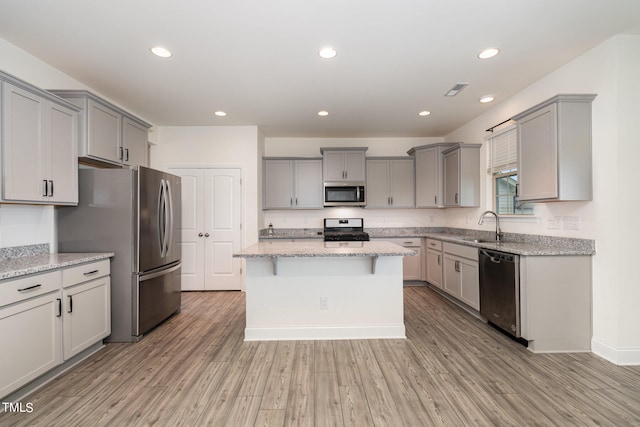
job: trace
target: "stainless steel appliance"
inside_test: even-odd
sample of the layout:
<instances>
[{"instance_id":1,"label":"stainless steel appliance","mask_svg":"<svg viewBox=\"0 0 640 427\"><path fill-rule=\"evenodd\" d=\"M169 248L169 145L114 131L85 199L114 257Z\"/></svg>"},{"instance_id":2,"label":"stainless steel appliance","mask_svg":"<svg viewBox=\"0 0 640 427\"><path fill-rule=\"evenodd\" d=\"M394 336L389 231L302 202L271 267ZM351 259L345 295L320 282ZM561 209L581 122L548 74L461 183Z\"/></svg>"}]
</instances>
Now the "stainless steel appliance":
<instances>
[{"instance_id":1,"label":"stainless steel appliance","mask_svg":"<svg viewBox=\"0 0 640 427\"><path fill-rule=\"evenodd\" d=\"M75 207L61 207L57 209L58 237L58 251L63 252L115 252L111 267L112 298L111 303L112 333L108 340L116 342L134 342L142 339L142 335L179 310L181 303L181 250L178 244L181 219L181 177L144 167L136 169L79 169L79 205Z\"/></svg>"},{"instance_id":2,"label":"stainless steel appliance","mask_svg":"<svg viewBox=\"0 0 640 427\"><path fill-rule=\"evenodd\" d=\"M364 182L324 182L324 206L328 207L339 206L366 206L365 187Z\"/></svg>"},{"instance_id":3,"label":"stainless steel appliance","mask_svg":"<svg viewBox=\"0 0 640 427\"><path fill-rule=\"evenodd\" d=\"M479 249L479 266L480 306L480 314L493 324L516 338L521 338L519 276L519 255L484 249Z\"/></svg>"},{"instance_id":4,"label":"stainless steel appliance","mask_svg":"<svg viewBox=\"0 0 640 427\"><path fill-rule=\"evenodd\" d=\"M363 222L363 218L324 218L324 228L323 233L324 237L324 241L370 241L368 233L364 232Z\"/></svg>"}]
</instances>

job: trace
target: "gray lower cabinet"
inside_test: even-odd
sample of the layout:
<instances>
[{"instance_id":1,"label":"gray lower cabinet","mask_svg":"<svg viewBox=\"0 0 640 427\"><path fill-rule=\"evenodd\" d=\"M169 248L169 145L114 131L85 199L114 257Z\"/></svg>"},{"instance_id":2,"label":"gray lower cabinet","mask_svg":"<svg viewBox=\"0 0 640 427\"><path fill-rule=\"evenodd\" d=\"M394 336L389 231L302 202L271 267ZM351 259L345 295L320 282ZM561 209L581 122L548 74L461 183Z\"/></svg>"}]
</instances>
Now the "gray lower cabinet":
<instances>
[{"instance_id":1,"label":"gray lower cabinet","mask_svg":"<svg viewBox=\"0 0 640 427\"><path fill-rule=\"evenodd\" d=\"M411 208L415 207L415 193L414 158L377 158L371 157L366 159L366 199L368 208Z\"/></svg>"},{"instance_id":2,"label":"gray lower cabinet","mask_svg":"<svg viewBox=\"0 0 640 427\"><path fill-rule=\"evenodd\" d=\"M557 95L556 96L513 117L517 123L518 135L518 176L519 180L518 197L520 201L551 201L592 200L591 112L591 103L596 95Z\"/></svg>"},{"instance_id":3,"label":"gray lower cabinet","mask_svg":"<svg viewBox=\"0 0 640 427\"><path fill-rule=\"evenodd\" d=\"M263 209L322 209L324 205L322 173L322 160L305 158L263 158Z\"/></svg>"},{"instance_id":4,"label":"gray lower cabinet","mask_svg":"<svg viewBox=\"0 0 640 427\"><path fill-rule=\"evenodd\" d=\"M83 90L51 90L51 92L69 101L81 109L80 120L80 133L78 154L84 162L91 163L97 162L105 165L128 166L148 166L147 150L148 150L147 132L151 125L90 92Z\"/></svg>"},{"instance_id":5,"label":"gray lower cabinet","mask_svg":"<svg viewBox=\"0 0 640 427\"><path fill-rule=\"evenodd\" d=\"M387 241L415 251L418 254L415 256L403 256L403 280L422 280L423 262L421 238L411 237L407 238L379 238L373 239L379 241Z\"/></svg>"},{"instance_id":6,"label":"gray lower cabinet","mask_svg":"<svg viewBox=\"0 0 640 427\"><path fill-rule=\"evenodd\" d=\"M2 202L68 205L78 204L77 169L78 109L60 99L10 76L0 73L0 81L2 89L1 132L2 158Z\"/></svg>"},{"instance_id":7,"label":"gray lower cabinet","mask_svg":"<svg viewBox=\"0 0 640 427\"><path fill-rule=\"evenodd\" d=\"M479 275L478 248L445 242L443 244L444 263L443 272L444 276L443 283L443 290L450 294L472 308L479 310Z\"/></svg>"},{"instance_id":8,"label":"gray lower cabinet","mask_svg":"<svg viewBox=\"0 0 640 427\"><path fill-rule=\"evenodd\" d=\"M442 241L431 239L426 239L426 281L442 290L443 284L443 268L444 258L442 250Z\"/></svg>"},{"instance_id":9,"label":"gray lower cabinet","mask_svg":"<svg viewBox=\"0 0 640 427\"><path fill-rule=\"evenodd\" d=\"M110 308L110 262L106 259L63 269L25 276L18 279L8 279L0 282L0 341L3 345L3 362L0 366L0 398L5 397L72 359L91 346L98 344L111 333Z\"/></svg>"}]
</instances>

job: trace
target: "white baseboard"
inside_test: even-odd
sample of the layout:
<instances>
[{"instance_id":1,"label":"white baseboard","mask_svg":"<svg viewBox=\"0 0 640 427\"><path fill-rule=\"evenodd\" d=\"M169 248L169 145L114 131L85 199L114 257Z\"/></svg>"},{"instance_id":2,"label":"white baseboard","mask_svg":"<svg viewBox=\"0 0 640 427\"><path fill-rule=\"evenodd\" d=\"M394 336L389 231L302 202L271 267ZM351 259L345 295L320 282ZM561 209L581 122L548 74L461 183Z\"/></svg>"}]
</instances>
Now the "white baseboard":
<instances>
[{"instance_id":1,"label":"white baseboard","mask_svg":"<svg viewBox=\"0 0 640 427\"><path fill-rule=\"evenodd\" d=\"M298 340L332 340L355 339L402 339L406 338L404 325L393 325L389 326L373 326L339 327L285 327L263 328L253 328L249 327L245 329L245 341L267 341Z\"/></svg>"},{"instance_id":2,"label":"white baseboard","mask_svg":"<svg viewBox=\"0 0 640 427\"><path fill-rule=\"evenodd\" d=\"M597 355L617 365L640 365L640 348L632 348L618 349L613 347L594 338L592 338L592 352Z\"/></svg>"}]
</instances>

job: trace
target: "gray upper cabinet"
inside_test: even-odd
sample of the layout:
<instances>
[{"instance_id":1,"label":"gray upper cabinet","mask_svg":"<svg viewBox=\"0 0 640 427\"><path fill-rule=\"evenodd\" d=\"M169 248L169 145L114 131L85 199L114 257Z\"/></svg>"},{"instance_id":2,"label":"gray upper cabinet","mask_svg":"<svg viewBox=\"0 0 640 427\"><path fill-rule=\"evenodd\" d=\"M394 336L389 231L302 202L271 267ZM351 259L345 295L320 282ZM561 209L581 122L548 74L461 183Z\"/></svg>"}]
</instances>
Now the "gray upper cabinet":
<instances>
[{"instance_id":1,"label":"gray upper cabinet","mask_svg":"<svg viewBox=\"0 0 640 427\"><path fill-rule=\"evenodd\" d=\"M586 95L560 94L513 117L517 123L518 133L518 163L519 187L518 196L519 200L532 202L586 200L592 200L591 112L591 103L596 95L590 94Z\"/></svg>"},{"instance_id":2,"label":"gray upper cabinet","mask_svg":"<svg viewBox=\"0 0 640 427\"><path fill-rule=\"evenodd\" d=\"M414 172L414 158L377 158L371 157L366 159L366 174L367 208L414 208L414 185L415 181Z\"/></svg>"},{"instance_id":3,"label":"gray upper cabinet","mask_svg":"<svg viewBox=\"0 0 640 427\"><path fill-rule=\"evenodd\" d=\"M480 192L480 150L481 144L456 144L443 152L444 198L444 207L475 207L479 206Z\"/></svg>"},{"instance_id":4,"label":"gray upper cabinet","mask_svg":"<svg viewBox=\"0 0 640 427\"><path fill-rule=\"evenodd\" d=\"M2 202L11 203L23 203L72 205L78 203L77 167L78 109L59 98L8 75L0 72L0 79L2 86L2 130L1 134L2 156Z\"/></svg>"},{"instance_id":5,"label":"gray upper cabinet","mask_svg":"<svg viewBox=\"0 0 640 427\"><path fill-rule=\"evenodd\" d=\"M273 158L263 158L263 209L323 209L322 159Z\"/></svg>"},{"instance_id":6,"label":"gray upper cabinet","mask_svg":"<svg viewBox=\"0 0 640 427\"><path fill-rule=\"evenodd\" d=\"M444 189L443 168L443 159L442 152L455 144L453 143L436 143L412 148L406 153L415 157L415 204L417 208L437 208L444 207L444 198L443 193Z\"/></svg>"},{"instance_id":7,"label":"gray upper cabinet","mask_svg":"<svg viewBox=\"0 0 640 427\"><path fill-rule=\"evenodd\" d=\"M87 163L101 163L105 165L130 166L148 166L147 149L147 130L151 125L86 90L50 90L55 94L78 106L82 110L80 118L80 136L78 152L80 157Z\"/></svg>"},{"instance_id":8,"label":"gray upper cabinet","mask_svg":"<svg viewBox=\"0 0 640 427\"><path fill-rule=\"evenodd\" d=\"M323 177L324 181L332 182L349 181L356 181L365 182L365 153L367 149L366 147L331 148L321 148L321 152L323 156Z\"/></svg>"}]
</instances>

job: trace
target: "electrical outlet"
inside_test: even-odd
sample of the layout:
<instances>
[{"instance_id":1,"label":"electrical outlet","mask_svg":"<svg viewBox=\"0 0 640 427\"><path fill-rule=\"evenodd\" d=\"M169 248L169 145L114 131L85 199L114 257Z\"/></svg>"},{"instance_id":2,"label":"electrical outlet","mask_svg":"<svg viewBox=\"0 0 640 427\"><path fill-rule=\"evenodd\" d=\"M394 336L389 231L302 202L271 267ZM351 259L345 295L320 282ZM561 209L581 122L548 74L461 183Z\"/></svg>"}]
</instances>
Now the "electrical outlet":
<instances>
[{"instance_id":1,"label":"electrical outlet","mask_svg":"<svg viewBox=\"0 0 640 427\"><path fill-rule=\"evenodd\" d=\"M565 216L562 218L563 224L563 228L567 230L579 230L580 228L580 218L577 216Z\"/></svg>"},{"instance_id":2,"label":"electrical outlet","mask_svg":"<svg viewBox=\"0 0 640 427\"><path fill-rule=\"evenodd\" d=\"M329 309L328 298L329 297L320 297L320 309L323 310L327 310Z\"/></svg>"},{"instance_id":3,"label":"electrical outlet","mask_svg":"<svg viewBox=\"0 0 640 427\"><path fill-rule=\"evenodd\" d=\"M562 228L562 217L560 216L556 216L549 218L547 221L547 229L558 229Z\"/></svg>"}]
</instances>

